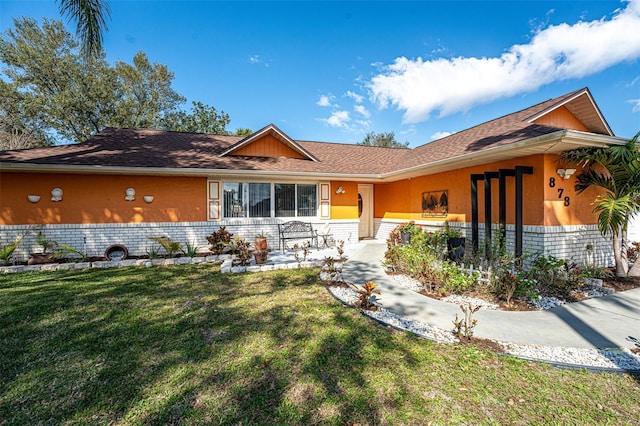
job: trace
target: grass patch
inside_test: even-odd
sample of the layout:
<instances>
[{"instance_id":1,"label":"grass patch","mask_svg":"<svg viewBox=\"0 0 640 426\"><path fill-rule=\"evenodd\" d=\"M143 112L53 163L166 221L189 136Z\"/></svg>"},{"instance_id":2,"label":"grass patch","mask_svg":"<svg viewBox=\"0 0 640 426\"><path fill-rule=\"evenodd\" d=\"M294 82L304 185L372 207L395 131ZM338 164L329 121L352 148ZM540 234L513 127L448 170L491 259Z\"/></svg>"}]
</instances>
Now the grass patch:
<instances>
[{"instance_id":1,"label":"grass patch","mask_svg":"<svg viewBox=\"0 0 640 426\"><path fill-rule=\"evenodd\" d=\"M317 279L318 270L290 270L259 274L223 275L210 266L197 265L166 268L131 268L0 275L0 425L47 424L411 424L487 423L503 424L544 423L567 424L638 424L637 403L640 398L640 382L637 377L563 370L496 355L472 345L456 346L438 344L383 327L333 300Z\"/></svg>"}]
</instances>

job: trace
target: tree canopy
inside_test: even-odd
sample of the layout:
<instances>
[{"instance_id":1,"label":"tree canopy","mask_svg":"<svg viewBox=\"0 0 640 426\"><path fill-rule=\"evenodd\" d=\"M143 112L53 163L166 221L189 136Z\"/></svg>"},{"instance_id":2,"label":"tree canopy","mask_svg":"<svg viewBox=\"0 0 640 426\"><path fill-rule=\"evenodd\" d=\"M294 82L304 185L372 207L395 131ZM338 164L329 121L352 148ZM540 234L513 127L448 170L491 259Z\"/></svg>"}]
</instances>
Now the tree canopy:
<instances>
[{"instance_id":1,"label":"tree canopy","mask_svg":"<svg viewBox=\"0 0 640 426\"><path fill-rule=\"evenodd\" d=\"M384 147L393 148L408 148L409 142L399 143L401 142L396 141L394 132L380 133L368 132L362 141L357 143L357 145L372 146Z\"/></svg>"},{"instance_id":2,"label":"tree canopy","mask_svg":"<svg viewBox=\"0 0 640 426\"><path fill-rule=\"evenodd\" d=\"M92 58L83 57L77 42L59 20L44 20L40 27L35 20L28 18L14 19L14 27L0 36L0 60L3 64L3 75L0 79L0 149L23 148L66 141L81 142L107 127L151 128L182 131L228 134L226 128L230 120L228 115L200 102L194 102L191 112L186 112L179 107L187 100L171 87L175 75L164 65L151 62L144 52L137 52L131 64L120 61L113 66L109 65L102 54Z\"/></svg>"}]
</instances>

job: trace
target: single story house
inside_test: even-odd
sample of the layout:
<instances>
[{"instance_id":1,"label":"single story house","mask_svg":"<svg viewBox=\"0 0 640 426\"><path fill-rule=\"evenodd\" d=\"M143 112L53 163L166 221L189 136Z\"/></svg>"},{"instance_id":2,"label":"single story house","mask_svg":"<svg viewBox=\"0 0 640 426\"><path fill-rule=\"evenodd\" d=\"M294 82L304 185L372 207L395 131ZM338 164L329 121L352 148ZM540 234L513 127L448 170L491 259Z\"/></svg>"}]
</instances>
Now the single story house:
<instances>
[{"instance_id":1,"label":"single story house","mask_svg":"<svg viewBox=\"0 0 640 426\"><path fill-rule=\"evenodd\" d=\"M296 140L271 124L246 137L137 129L107 128L81 144L0 152L0 237L5 244L33 225L43 224L46 235L92 256L101 255L110 244L125 244L131 254L143 255L150 245L148 237L166 235L175 240L206 246L205 237L223 225L234 234L250 238L262 231L268 235L272 249L278 245L277 224L293 220L309 222L321 232L350 244L364 238L385 239L396 225L411 220L434 231L447 223L465 233L468 247L483 247L501 223L506 231L508 249L518 252L543 253L580 262L611 263L611 244L600 236L592 213L595 190L578 195L574 192L575 171L558 163L558 153L578 147L623 144L625 140L615 137L588 89L583 88L412 149L398 149ZM22 261L35 246L32 238L20 250Z\"/></svg>"}]
</instances>

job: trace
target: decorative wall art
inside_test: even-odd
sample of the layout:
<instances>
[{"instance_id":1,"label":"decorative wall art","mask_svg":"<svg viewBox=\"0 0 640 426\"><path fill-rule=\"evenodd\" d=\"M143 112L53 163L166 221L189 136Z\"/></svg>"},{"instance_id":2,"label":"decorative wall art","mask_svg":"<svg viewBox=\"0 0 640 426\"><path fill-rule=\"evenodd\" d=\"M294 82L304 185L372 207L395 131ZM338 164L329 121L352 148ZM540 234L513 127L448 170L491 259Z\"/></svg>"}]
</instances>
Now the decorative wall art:
<instances>
[{"instance_id":1,"label":"decorative wall art","mask_svg":"<svg viewBox=\"0 0 640 426\"><path fill-rule=\"evenodd\" d=\"M438 191L422 192L422 217L446 217L448 214L448 190L442 190Z\"/></svg>"}]
</instances>

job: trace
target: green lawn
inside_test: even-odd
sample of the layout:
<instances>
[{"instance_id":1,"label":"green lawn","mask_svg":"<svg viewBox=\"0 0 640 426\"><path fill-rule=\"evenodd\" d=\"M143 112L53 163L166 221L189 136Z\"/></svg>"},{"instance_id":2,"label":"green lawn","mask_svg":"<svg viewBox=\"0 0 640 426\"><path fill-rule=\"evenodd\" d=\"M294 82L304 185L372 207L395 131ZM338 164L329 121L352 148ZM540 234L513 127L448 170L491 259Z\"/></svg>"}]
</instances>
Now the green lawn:
<instances>
[{"instance_id":1,"label":"green lawn","mask_svg":"<svg viewBox=\"0 0 640 426\"><path fill-rule=\"evenodd\" d=\"M223 275L212 266L177 266L0 275L0 425L63 424L396 424L549 424L639 424L640 377L570 371L500 356L476 347L438 344L385 328L335 301L318 280L318 270L279 271L259 274Z\"/></svg>"}]
</instances>

